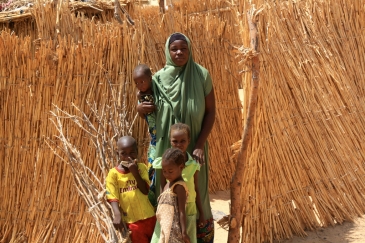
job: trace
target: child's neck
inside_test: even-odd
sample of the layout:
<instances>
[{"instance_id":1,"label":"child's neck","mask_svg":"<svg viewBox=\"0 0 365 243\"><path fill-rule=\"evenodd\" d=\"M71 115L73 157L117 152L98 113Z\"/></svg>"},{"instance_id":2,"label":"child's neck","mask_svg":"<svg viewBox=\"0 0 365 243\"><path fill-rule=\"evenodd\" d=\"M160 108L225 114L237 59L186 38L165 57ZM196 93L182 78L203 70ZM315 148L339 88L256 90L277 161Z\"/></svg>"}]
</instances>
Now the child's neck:
<instances>
[{"instance_id":1,"label":"child's neck","mask_svg":"<svg viewBox=\"0 0 365 243\"><path fill-rule=\"evenodd\" d=\"M176 182L180 181L184 181L181 175L180 177L174 180L175 181L170 181L169 184L169 188L173 186Z\"/></svg>"},{"instance_id":2,"label":"child's neck","mask_svg":"<svg viewBox=\"0 0 365 243\"><path fill-rule=\"evenodd\" d=\"M184 151L184 156L185 162L187 162L189 157L187 151Z\"/></svg>"},{"instance_id":3,"label":"child's neck","mask_svg":"<svg viewBox=\"0 0 365 243\"><path fill-rule=\"evenodd\" d=\"M148 89L150 90L146 90L145 92L139 91L139 95L148 95L153 94L153 93L152 89Z\"/></svg>"}]
</instances>

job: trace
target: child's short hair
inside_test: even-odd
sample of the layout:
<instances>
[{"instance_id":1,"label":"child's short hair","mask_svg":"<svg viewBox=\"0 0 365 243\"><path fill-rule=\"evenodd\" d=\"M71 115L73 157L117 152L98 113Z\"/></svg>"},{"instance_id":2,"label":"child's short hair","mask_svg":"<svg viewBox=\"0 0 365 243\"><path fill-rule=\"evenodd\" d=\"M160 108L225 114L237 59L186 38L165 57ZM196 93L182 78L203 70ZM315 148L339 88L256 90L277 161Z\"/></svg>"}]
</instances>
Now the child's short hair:
<instances>
[{"instance_id":1,"label":"child's short hair","mask_svg":"<svg viewBox=\"0 0 365 243\"><path fill-rule=\"evenodd\" d=\"M123 136L118 139L117 144L118 146L127 147L132 146L137 150L138 150L137 141L131 136Z\"/></svg>"},{"instance_id":2,"label":"child's short hair","mask_svg":"<svg viewBox=\"0 0 365 243\"><path fill-rule=\"evenodd\" d=\"M173 124L170 129L170 135L171 133L171 132L175 130L180 131L182 131L186 133L189 139L190 139L190 128L187 124L181 123L175 123L177 124Z\"/></svg>"},{"instance_id":3,"label":"child's short hair","mask_svg":"<svg viewBox=\"0 0 365 243\"><path fill-rule=\"evenodd\" d=\"M168 148L164 153L162 157L162 160L172 161L178 166L184 164L185 164L185 158L184 154L180 149L176 148Z\"/></svg>"},{"instance_id":4,"label":"child's short hair","mask_svg":"<svg viewBox=\"0 0 365 243\"><path fill-rule=\"evenodd\" d=\"M148 65L144 64L140 64L136 66L133 72L133 73L142 72L144 75L148 76L152 76L152 73Z\"/></svg>"}]
</instances>

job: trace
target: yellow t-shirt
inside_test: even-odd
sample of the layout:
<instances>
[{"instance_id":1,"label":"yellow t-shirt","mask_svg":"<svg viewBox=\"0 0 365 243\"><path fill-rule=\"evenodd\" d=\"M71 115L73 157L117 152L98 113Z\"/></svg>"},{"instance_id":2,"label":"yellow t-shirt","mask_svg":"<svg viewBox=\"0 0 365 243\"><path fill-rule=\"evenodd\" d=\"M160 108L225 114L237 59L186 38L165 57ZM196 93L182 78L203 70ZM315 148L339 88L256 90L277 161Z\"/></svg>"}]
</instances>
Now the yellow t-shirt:
<instances>
[{"instance_id":1,"label":"yellow t-shirt","mask_svg":"<svg viewBox=\"0 0 365 243\"><path fill-rule=\"evenodd\" d=\"M110 170L106 179L106 196L108 201L111 202L115 201L120 203L119 204L121 212L124 222L129 223L133 223L137 221L149 218L155 215L154 209L149 200L147 195L143 194L138 188L136 179L131 172L126 173L122 171L115 167ZM146 181L147 186L150 184L146 165L142 163L138 163L138 169L139 173L144 181Z\"/></svg>"}]
</instances>

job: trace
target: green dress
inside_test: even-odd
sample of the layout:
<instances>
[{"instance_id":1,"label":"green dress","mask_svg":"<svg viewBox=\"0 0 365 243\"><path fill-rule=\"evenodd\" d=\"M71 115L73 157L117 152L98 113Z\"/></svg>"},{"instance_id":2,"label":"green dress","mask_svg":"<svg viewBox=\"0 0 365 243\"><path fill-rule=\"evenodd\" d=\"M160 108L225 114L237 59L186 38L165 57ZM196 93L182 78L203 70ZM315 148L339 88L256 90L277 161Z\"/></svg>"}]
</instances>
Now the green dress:
<instances>
[{"instance_id":1,"label":"green dress","mask_svg":"<svg viewBox=\"0 0 365 243\"><path fill-rule=\"evenodd\" d=\"M197 228L196 224L197 214L196 199L196 195L194 177L195 173L200 170L200 165L193 159L189 153L187 153L189 159L185 162L185 166L182 172L182 177L186 185L188 192L188 197L186 203L186 207L187 227L186 231L189 236L191 243L197 243ZM153 164L153 168L161 170L162 168L162 159L163 158L159 157L154 160ZM159 238L159 233L161 230L159 225L157 221L154 232L154 236L151 242L154 243L154 239Z\"/></svg>"},{"instance_id":2,"label":"green dress","mask_svg":"<svg viewBox=\"0 0 365 243\"><path fill-rule=\"evenodd\" d=\"M208 71L203 67L193 61L190 40L186 37L189 48L189 60L185 66L179 67L174 64L170 56L169 49L169 38L166 42L165 47L166 65L153 76L153 88L156 107L156 152L155 157L161 157L167 148L170 148L169 134L171 125L180 122L184 123L190 126L191 132L191 141L187 151L192 155L193 149L200 133L205 113L205 97L212 92L212 80ZM206 161L205 165L201 166L199 176L199 187L205 218L211 220L212 216L209 198L208 183L209 174L208 146L207 142L204 147ZM160 170L156 170L156 196L160 195Z\"/></svg>"}]
</instances>

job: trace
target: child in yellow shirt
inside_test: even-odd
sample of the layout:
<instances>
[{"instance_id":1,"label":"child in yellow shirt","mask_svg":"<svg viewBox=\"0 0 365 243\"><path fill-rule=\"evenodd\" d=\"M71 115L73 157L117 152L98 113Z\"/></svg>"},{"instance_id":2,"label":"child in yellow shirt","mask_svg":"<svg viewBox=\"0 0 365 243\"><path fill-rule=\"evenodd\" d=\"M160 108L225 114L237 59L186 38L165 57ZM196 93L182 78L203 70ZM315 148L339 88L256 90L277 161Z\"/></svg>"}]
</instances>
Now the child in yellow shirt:
<instances>
[{"instance_id":1,"label":"child in yellow shirt","mask_svg":"<svg viewBox=\"0 0 365 243\"><path fill-rule=\"evenodd\" d=\"M147 195L149 190L149 179L146 165L142 163L136 163L137 154L138 154L136 142L134 138L129 136L124 136L119 139L117 143L118 149L118 154L121 161L119 165L110 170L106 179L106 195L107 199L111 204L114 215L113 223L118 230L122 220L126 223L131 233L131 239L133 243L149 243L151 239L156 222L156 218L153 206L150 203Z\"/></svg>"}]
</instances>

